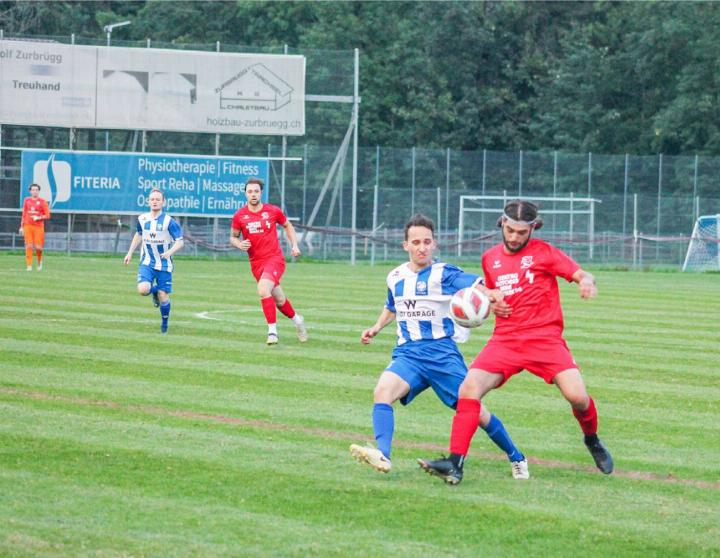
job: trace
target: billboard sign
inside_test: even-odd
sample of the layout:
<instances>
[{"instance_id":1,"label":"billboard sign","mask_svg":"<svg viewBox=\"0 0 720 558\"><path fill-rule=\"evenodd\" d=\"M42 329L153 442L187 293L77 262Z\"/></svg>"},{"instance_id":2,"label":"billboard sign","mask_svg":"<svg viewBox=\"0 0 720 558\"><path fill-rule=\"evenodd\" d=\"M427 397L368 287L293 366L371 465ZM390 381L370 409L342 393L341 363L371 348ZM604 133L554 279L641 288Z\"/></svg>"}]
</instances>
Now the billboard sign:
<instances>
[{"instance_id":1,"label":"billboard sign","mask_svg":"<svg viewBox=\"0 0 720 558\"><path fill-rule=\"evenodd\" d=\"M27 42L0 39L0 123L43 126L269 135L303 135L305 131L305 57L297 55L269 55L90 46Z\"/></svg>"},{"instance_id":2,"label":"billboard sign","mask_svg":"<svg viewBox=\"0 0 720 558\"><path fill-rule=\"evenodd\" d=\"M269 165L267 159L149 154L87 153L52 150L24 150L22 154L21 181L24 197L28 184L35 183L41 187L41 195L55 212L133 214L147 211L147 200L151 189L160 189L166 196L166 210L173 215L188 216L229 217L245 204L244 188L248 178L260 178L268 185ZM263 201L267 203L268 187L263 189Z\"/></svg>"}]
</instances>

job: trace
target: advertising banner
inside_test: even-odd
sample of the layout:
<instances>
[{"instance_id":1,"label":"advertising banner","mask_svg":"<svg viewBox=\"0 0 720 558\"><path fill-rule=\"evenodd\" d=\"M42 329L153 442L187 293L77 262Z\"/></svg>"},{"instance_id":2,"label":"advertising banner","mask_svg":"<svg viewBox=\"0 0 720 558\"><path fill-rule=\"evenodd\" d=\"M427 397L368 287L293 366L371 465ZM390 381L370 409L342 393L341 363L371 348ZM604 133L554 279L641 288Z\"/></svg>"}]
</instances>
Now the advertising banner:
<instances>
[{"instance_id":1,"label":"advertising banner","mask_svg":"<svg viewBox=\"0 0 720 558\"><path fill-rule=\"evenodd\" d=\"M49 150L24 150L22 154L21 179L22 190L21 201L27 194L27 188L33 182L41 187L40 196L47 200L52 211L86 213L132 214L147 211L147 199L151 190L157 188L165 194L167 211L173 215L186 216L229 217L245 204L244 188L248 178L260 178L268 185L269 166L267 159L146 154L86 153ZM263 201L268 201L267 185L263 191Z\"/></svg>"},{"instance_id":2,"label":"advertising banner","mask_svg":"<svg viewBox=\"0 0 720 558\"><path fill-rule=\"evenodd\" d=\"M273 55L222 53L139 48L101 47L0 40L0 123L86 128L148 130L266 135L303 135L305 131L305 57L297 55Z\"/></svg>"}]
</instances>

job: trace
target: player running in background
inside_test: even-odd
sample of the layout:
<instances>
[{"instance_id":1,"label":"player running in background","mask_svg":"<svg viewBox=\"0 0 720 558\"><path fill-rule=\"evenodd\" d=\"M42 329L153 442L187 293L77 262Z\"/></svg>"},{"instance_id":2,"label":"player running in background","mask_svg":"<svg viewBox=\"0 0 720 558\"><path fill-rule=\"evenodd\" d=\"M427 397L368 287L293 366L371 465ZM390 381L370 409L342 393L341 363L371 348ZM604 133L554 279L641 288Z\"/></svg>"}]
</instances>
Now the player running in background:
<instances>
[{"instance_id":1,"label":"player running in background","mask_svg":"<svg viewBox=\"0 0 720 558\"><path fill-rule=\"evenodd\" d=\"M432 461L418 460L421 468L453 485L459 483L463 475L463 465L473 436L477 429L482 397L490 390L501 386L512 376L525 369L551 384L555 384L569 403L584 434L584 441L599 470L606 474L613 472L613 458L597 437L598 416L593 399L588 395L580 372L562 336L564 324L557 281L557 276L578 284L581 298L588 299L597 295L594 277L563 252L545 241L531 238L532 232L542 226L537 207L529 201L516 200L507 204L498 224L502 229L502 243L490 248L481 259L487 287L500 290L505 296L500 303L508 312L505 317L497 315L494 334L472 364L466 378L460 387L456 414L453 420L450 441L450 457Z\"/></svg>"},{"instance_id":2,"label":"player running in background","mask_svg":"<svg viewBox=\"0 0 720 558\"><path fill-rule=\"evenodd\" d=\"M282 226L291 245L292 257L300 256L295 229L279 207L269 204L263 204L261 200L263 185L262 179L252 178L246 182L245 191L247 204L235 213L232 220L230 242L233 246L248 253L252 273L257 283L257 290L268 327L267 345L274 345L278 343L277 320L277 309L295 324L297 335L300 342L307 342L308 336L303 317L295 311L280 285L280 281L285 269L285 259L279 244L276 225Z\"/></svg>"},{"instance_id":3,"label":"player running in background","mask_svg":"<svg viewBox=\"0 0 720 558\"><path fill-rule=\"evenodd\" d=\"M40 185L32 183L29 187L30 196L24 199L21 222L19 233L24 236L25 246L26 271L32 271L32 258L33 250L35 250L37 261L37 271L41 271L43 266L42 262L44 241L44 222L50 218L50 213L47 201L39 196L40 192Z\"/></svg>"},{"instance_id":4,"label":"player running in background","mask_svg":"<svg viewBox=\"0 0 720 558\"><path fill-rule=\"evenodd\" d=\"M351 444L350 452L358 461L366 463L381 472L389 472L391 468L391 448L394 429L394 411L392 406L398 399L405 406L430 386L443 403L452 408L456 407L458 390L466 375L467 368L455 342L456 337L464 343L469 334L468 329L458 327L449 316L451 297L456 291L482 282L477 275L466 273L453 265L432 261L436 245L433 221L418 213L406 224L404 248L409 253L409 262L396 267L387 277L388 294L385 306L374 325L362 332L361 342L366 345L387 325L397 318L397 345L393 351L391 361L381 374L374 391L372 419L377 448ZM478 408L476 418L494 443L508 455L514 479L527 479L529 475L526 458L515 446L500 420L485 408ZM478 286L493 300L499 293Z\"/></svg>"},{"instance_id":5,"label":"player running in background","mask_svg":"<svg viewBox=\"0 0 720 558\"><path fill-rule=\"evenodd\" d=\"M172 292L172 274L174 270L172 256L184 246L182 229L178 222L163 211L165 199L161 190L153 189L150 193L148 199L150 211L139 216L137 222L137 229L124 260L125 265L129 264L137 247L142 243L142 247L137 279L137 290L140 295L145 296L152 294L154 305L160 308L161 320L161 333L166 334L171 307L169 296Z\"/></svg>"}]
</instances>

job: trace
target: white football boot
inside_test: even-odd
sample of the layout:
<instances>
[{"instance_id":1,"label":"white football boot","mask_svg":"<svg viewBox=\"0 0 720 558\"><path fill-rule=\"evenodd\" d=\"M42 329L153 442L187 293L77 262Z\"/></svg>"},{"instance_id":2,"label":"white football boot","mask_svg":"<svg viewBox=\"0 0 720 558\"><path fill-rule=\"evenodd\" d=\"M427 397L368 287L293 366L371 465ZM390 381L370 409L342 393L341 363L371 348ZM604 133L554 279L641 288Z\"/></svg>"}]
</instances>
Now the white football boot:
<instances>
[{"instance_id":1,"label":"white football boot","mask_svg":"<svg viewBox=\"0 0 720 558\"><path fill-rule=\"evenodd\" d=\"M526 459L522 459L524 460L511 462L511 467L513 478L519 480L524 480L529 479L530 475L529 474L528 463Z\"/></svg>"},{"instance_id":2,"label":"white football boot","mask_svg":"<svg viewBox=\"0 0 720 558\"><path fill-rule=\"evenodd\" d=\"M387 473L392 469L391 461L386 457L385 457L379 449L368 446L361 446L356 444L352 444L349 449L352 456L360 463L366 463L379 472Z\"/></svg>"}]
</instances>

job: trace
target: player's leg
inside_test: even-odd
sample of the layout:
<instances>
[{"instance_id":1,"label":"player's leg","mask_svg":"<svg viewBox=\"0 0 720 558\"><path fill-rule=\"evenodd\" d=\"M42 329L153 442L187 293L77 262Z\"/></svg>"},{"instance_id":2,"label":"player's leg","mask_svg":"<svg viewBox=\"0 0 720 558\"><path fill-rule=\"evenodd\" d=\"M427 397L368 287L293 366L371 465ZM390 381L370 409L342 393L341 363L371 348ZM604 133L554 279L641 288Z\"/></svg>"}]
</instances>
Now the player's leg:
<instances>
[{"instance_id":1,"label":"player's leg","mask_svg":"<svg viewBox=\"0 0 720 558\"><path fill-rule=\"evenodd\" d=\"M458 394L461 386L467 375L467 368L455 342L436 341L437 345L433 359L425 362L429 382L441 401L453 409L457 408ZM480 409L479 425L486 433L493 443L506 453L510 462L514 478L524 479L529 477L526 458L515 445L500 419L488 411L486 407L481 404ZM419 464L423 466L422 459Z\"/></svg>"},{"instance_id":2,"label":"player's leg","mask_svg":"<svg viewBox=\"0 0 720 558\"><path fill-rule=\"evenodd\" d=\"M372 412L372 422L377 448L355 444L350 445L350 452L353 457L360 462L368 464L378 471L388 473L391 468L391 454L394 429L394 410L392 406L397 400L405 396L410 392L411 386L399 376L392 371L386 370L381 375L374 390L374 402Z\"/></svg>"},{"instance_id":3,"label":"player's leg","mask_svg":"<svg viewBox=\"0 0 720 558\"><path fill-rule=\"evenodd\" d=\"M257 284L257 291L260 298L262 308L268 328L267 344L272 345L277 344L278 340L277 325L277 315L275 302L271 292L275 286L274 280L262 274Z\"/></svg>"},{"instance_id":4,"label":"player's leg","mask_svg":"<svg viewBox=\"0 0 720 558\"><path fill-rule=\"evenodd\" d=\"M463 479L463 465L468 452L471 441L480 423L481 407L481 399L486 393L504 382L505 378L502 374L491 373L477 368L471 368L460 387L458 393L458 399L455 416L453 418L450 438L449 457L436 460L418 460L419 465L429 473L442 478L449 484L457 484Z\"/></svg>"},{"instance_id":5,"label":"player's leg","mask_svg":"<svg viewBox=\"0 0 720 558\"><path fill-rule=\"evenodd\" d=\"M156 271L156 284L153 288L157 296L161 318L161 333L166 334L168 330L168 326L171 308L170 295L172 292L172 273L167 271Z\"/></svg>"},{"instance_id":6,"label":"player's leg","mask_svg":"<svg viewBox=\"0 0 720 558\"><path fill-rule=\"evenodd\" d=\"M25 246L25 251L26 271L32 271L32 258L34 245L33 244L34 240L33 235L33 227L26 224L23 228L23 234Z\"/></svg>"},{"instance_id":7,"label":"player's leg","mask_svg":"<svg viewBox=\"0 0 720 558\"><path fill-rule=\"evenodd\" d=\"M305 324L304 318L295 311L289 300L286 296L280 284L276 284L272 292L272 295L278 310L292 321L296 327L297 335L300 342L305 342L308 338L307 330Z\"/></svg>"},{"instance_id":8,"label":"player's leg","mask_svg":"<svg viewBox=\"0 0 720 558\"><path fill-rule=\"evenodd\" d=\"M35 250L37 261L37 270L41 271L43 267L43 260L44 236L44 227L36 227L34 242Z\"/></svg>"},{"instance_id":9,"label":"player's leg","mask_svg":"<svg viewBox=\"0 0 720 558\"><path fill-rule=\"evenodd\" d=\"M149 266L140 264L138 268L136 286L138 294L142 296L148 296L151 292L151 291L155 277L154 271Z\"/></svg>"},{"instance_id":10,"label":"player's leg","mask_svg":"<svg viewBox=\"0 0 720 558\"><path fill-rule=\"evenodd\" d=\"M611 454L603 445L597 435L598 425L598 417L596 407L594 402L587 392L581 373L577 368L571 368L556 374L552 380L572 407L573 414L577 420L584 434L584 441L599 470L606 474L610 474L613 470L614 466Z\"/></svg>"}]
</instances>

